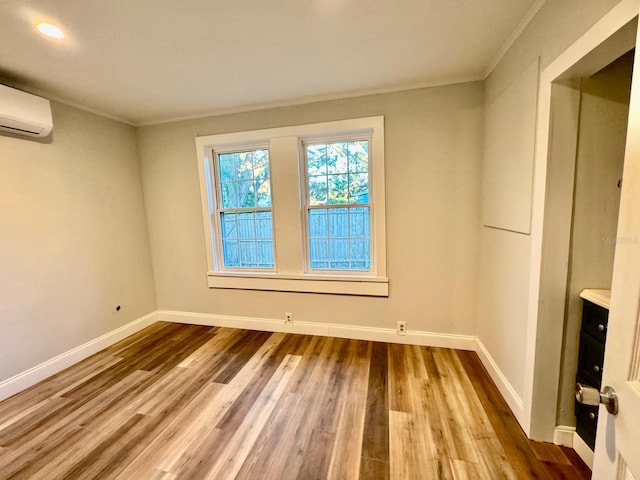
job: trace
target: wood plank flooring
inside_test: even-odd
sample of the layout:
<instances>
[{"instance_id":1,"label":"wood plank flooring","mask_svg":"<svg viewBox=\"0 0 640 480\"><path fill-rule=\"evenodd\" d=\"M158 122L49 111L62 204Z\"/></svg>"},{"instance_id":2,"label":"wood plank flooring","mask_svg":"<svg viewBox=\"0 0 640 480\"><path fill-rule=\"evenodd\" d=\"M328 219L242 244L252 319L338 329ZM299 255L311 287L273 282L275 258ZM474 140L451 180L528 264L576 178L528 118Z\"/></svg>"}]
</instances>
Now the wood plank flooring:
<instances>
[{"instance_id":1,"label":"wood plank flooring","mask_svg":"<svg viewBox=\"0 0 640 480\"><path fill-rule=\"evenodd\" d=\"M527 440L475 353L443 349L310 336L260 332L159 322L140 332L0 404L0 479L118 479L122 480L233 479L588 479L591 473L572 450Z\"/></svg>"}]
</instances>

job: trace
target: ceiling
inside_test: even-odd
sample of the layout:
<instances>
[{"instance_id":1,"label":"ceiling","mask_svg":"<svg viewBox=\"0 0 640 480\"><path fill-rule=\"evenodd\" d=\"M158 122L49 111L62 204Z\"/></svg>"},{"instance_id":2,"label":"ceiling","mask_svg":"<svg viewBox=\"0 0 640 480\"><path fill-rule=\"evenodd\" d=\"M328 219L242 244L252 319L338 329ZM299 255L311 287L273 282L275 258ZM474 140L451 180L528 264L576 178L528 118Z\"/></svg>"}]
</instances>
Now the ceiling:
<instances>
[{"instance_id":1,"label":"ceiling","mask_svg":"<svg viewBox=\"0 0 640 480\"><path fill-rule=\"evenodd\" d=\"M482 79L513 36L544 0L1 0L0 5L0 76L6 84L16 85L135 124L151 123L182 117L234 111L352 95ZM53 22L65 31L65 39L55 40L44 37L33 26L42 21Z\"/></svg>"}]
</instances>

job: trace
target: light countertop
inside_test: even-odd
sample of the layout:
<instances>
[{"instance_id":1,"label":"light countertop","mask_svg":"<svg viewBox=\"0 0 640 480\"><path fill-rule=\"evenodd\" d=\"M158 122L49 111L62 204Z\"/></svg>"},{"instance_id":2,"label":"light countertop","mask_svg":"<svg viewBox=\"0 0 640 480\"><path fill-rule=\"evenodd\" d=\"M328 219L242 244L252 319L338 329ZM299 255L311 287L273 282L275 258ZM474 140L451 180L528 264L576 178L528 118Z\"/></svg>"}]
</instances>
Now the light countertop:
<instances>
[{"instance_id":1,"label":"light countertop","mask_svg":"<svg viewBox=\"0 0 640 480\"><path fill-rule=\"evenodd\" d=\"M580 297L589 301L604 308L609 309L610 307L611 290L607 289L585 289L580 292Z\"/></svg>"}]
</instances>

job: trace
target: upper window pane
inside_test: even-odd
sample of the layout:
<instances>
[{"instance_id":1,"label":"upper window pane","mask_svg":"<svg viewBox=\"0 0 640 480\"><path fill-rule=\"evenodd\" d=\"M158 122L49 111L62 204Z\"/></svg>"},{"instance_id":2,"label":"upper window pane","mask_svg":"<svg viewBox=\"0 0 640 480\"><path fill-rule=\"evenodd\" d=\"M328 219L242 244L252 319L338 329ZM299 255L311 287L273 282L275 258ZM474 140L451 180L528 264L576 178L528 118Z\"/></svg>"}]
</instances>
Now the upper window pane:
<instances>
[{"instance_id":1,"label":"upper window pane","mask_svg":"<svg viewBox=\"0 0 640 480\"><path fill-rule=\"evenodd\" d=\"M369 143L366 139L358 141L347 141L306 145L305 150L307 165L307 186L310 205L339 205L365 203L369 203Z\"/></svg>"},{"instance_id":2,"label":"upper window pane","mask_svg":"<svg viewBox=\"0 0 640 480\"><path fill-rule=\"evenodd\" d=\"M269 153L267 149L258 149L244 152L222 153L217 155L220 186L221 208L226 209L249 208L266 208L271 207L271 195L269 161Z\"/></svg>"}]
</instances>

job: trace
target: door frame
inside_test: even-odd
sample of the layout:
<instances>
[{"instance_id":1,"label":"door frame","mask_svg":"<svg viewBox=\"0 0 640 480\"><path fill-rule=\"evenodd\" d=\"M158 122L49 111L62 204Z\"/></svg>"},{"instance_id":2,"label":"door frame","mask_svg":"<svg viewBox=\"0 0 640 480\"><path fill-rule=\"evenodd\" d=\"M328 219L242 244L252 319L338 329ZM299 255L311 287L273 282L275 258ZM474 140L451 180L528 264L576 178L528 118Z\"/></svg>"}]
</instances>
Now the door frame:
<instances>
[{"instance_id":1,"label":"door frame","mask_svg":"<svg viewBox=\"0 0 640 480\"><path fill-rule=\"evenodd\" d=\"M569 259L571 217L573 208L575 156L577 145L579 106L580 97L575 80L595 73L621 56L635 46L636 27L639 10L639 0L623 0L540 73L534 166L529 290L525 359L525 389L523 397L523 427L530 438L545 441L554 441L564 326L564 317Z\"/></svg>"}]
</instances>

